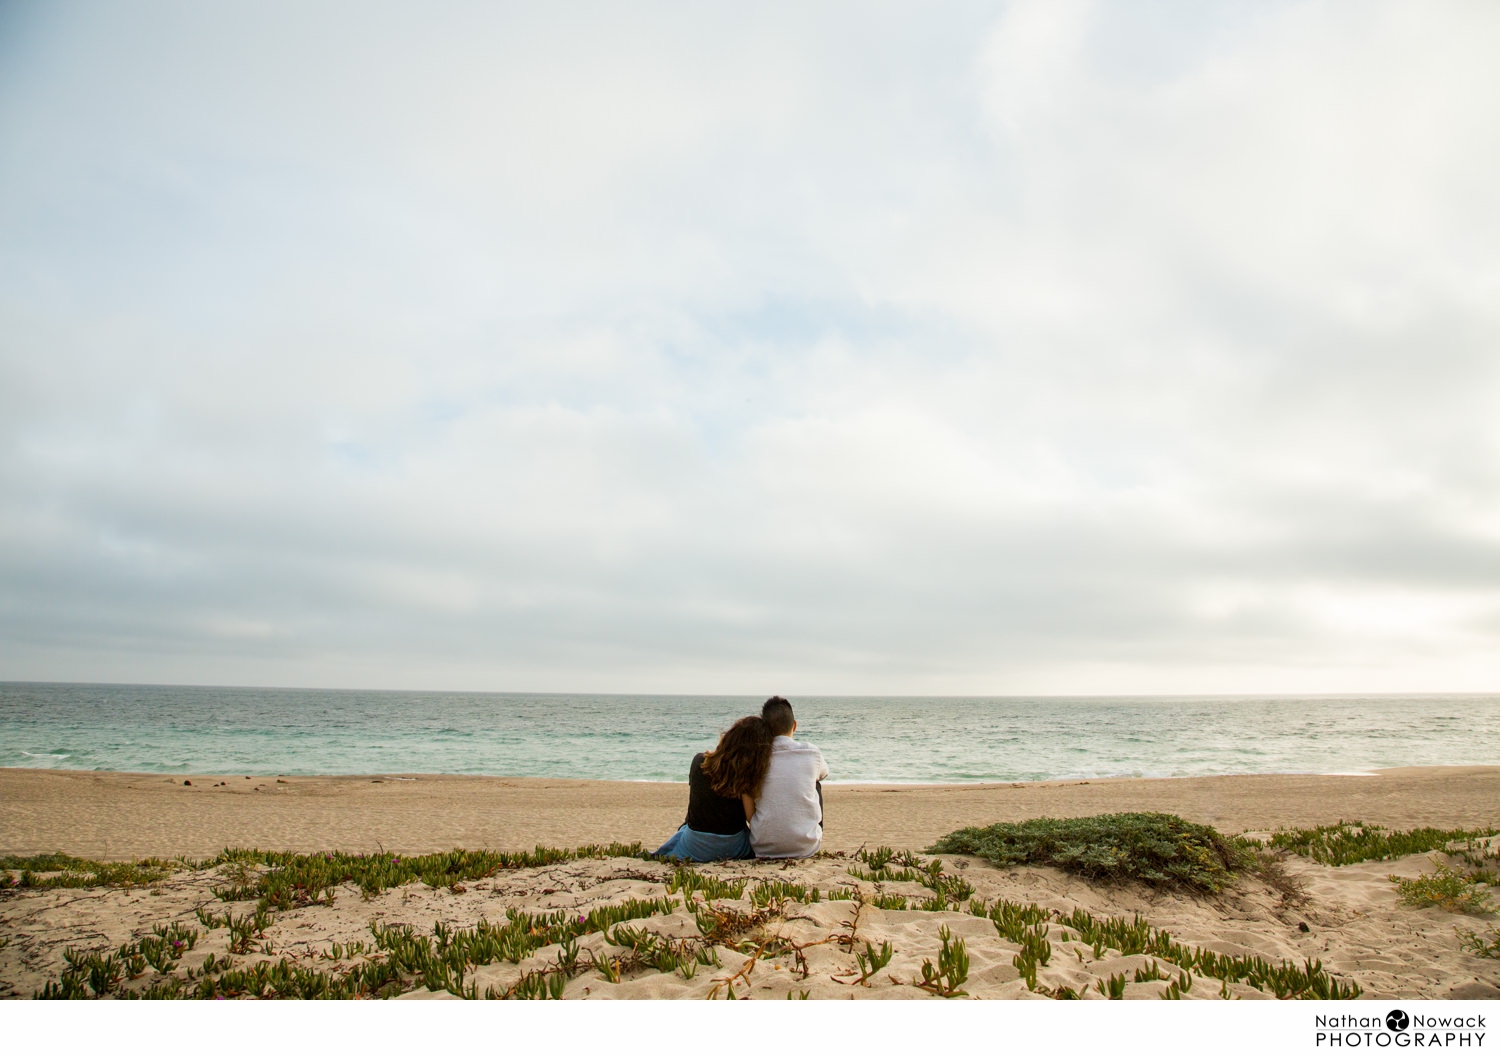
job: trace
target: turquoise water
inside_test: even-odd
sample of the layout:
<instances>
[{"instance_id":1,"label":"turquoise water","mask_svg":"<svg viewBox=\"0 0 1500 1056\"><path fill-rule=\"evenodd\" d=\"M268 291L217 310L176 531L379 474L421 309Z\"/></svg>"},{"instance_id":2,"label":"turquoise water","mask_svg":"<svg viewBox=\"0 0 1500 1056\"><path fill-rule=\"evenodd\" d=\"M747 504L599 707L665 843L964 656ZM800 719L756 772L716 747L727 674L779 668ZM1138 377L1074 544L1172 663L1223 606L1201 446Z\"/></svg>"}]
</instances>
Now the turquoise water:
<instances>
[{"instance_id":1,"label":"turquoise water","mask_svg":"<svg viewBox=\"0 0 1500 1056\"><path fill-rule=\"evenodd\" d=\"M718 733L737 717L757 710L764 697L718 697L427 693L162 686L0 683L0 766L212 774L446 773L684 781L690 755L714 744ZM836 781L925 782L1013 781L1071 777L1162 776L1290 772L1339 773L1408 765L1500 764L1500 695L1429 696L1076 698L794 697L801 738L821 747Z\"/></svg>"}]
</instances>

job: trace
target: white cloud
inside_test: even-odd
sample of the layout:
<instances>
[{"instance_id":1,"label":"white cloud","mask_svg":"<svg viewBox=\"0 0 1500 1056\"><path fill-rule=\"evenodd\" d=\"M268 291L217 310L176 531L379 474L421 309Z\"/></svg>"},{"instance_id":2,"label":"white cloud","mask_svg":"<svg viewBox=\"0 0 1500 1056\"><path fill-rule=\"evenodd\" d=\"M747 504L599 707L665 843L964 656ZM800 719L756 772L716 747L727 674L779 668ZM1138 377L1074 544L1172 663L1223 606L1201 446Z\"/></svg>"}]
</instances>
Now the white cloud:
<instances>
[{"instance_id":1,"label":"white cloud","mask_svg":"<svg viewBox=\"0 0 1500 1056\"><path fill-rule=\"evenodd\" d=\"M1222 5L1187 22L1148 5L1014 4L946 12L609 8L561 10L250 8L71 9L12 15L0 80L0 676L534 689L844 692L1105 692L1491 688L1500 674L1496 398L1500 78L1490 61L1500 15L1465 4Z\"/></svg>"}]
</instances>

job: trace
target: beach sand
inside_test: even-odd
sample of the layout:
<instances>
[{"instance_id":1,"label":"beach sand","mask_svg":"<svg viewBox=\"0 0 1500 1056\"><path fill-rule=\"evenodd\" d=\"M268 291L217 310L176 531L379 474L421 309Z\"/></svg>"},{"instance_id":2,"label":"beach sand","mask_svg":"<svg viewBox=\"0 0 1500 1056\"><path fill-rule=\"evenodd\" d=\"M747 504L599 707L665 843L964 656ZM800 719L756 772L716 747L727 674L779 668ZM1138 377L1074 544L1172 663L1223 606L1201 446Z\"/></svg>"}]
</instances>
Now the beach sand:
<instances>
[{"instance_id":1,"label":"beach sand","mask_svg":"<svg viewBox=\"0 0 1500 1056\"><path fill-rule=\"evenodd\" d=\"M924 898L932 893L917 882L857 880L854 850L882 845L919 852L953 829L1004 820L1164 810L1233 834L1353 820L1402 829L1424 826L1475 828L1500 824L1500 767L1392 769L1367 776L1258 776L1152 780L1127 779L974 786L827 786L825 855L808 861L731 863L699 867L704 874L750 881L745 898L719 900L720 907L753 914L748 890L771 880L859 892L860 901L790 902L740 936L746 947L718 946L719 961L692 974L638 970L613 983L591 969L569 980L564 996L590 999L722 996L735 973L737 997L935 998L917 986L923 961L937 962L942 926L965 943L971 966L963 989L973 997L1030 998L1065 988L1097 998L1099 982L1124 975L1126 998L1159 998L1167 980L1135 981L1135 971L1152 974L1150 956L1092 949L1055 921L1048 928L1053 952L1032 991L1013 962L1018 948L989 921L955 907L941 912L876 908L876 895ZM465 847L507 850L638 840L650 850L681 822L685 785L436 776L281 778L148 775L0 769L0 854L66 853L100 859L213 855L224 847L417 853ZM1218 897L1091 883L1050 868L997 868L978 859L947 856L944 867L989 901L1002 897L1066 914L1080 908L1101 918L1140 915L1184 944L1301 965L1311 957L1370 997L1500 997L1500 962L1464 951L1455 926L1487 931L1489 920L1400 906L1390 877L1432 871L1428 856L1331 868L1293 857L1286 862L1300 895L1249 876ZM273 953L243 957L324 965L330 944L370 940L370 922L470 928L481 918L503 922L507 910L587 910L631 898L662 898L673 870L665 864L613 857L501 872L456 891L411 884L365 899L350 885L330 904L280 911L263 938ZM226 884L222 868L180 872L150 888L22 891L0 895L0 996L25 997L61 972L64 947L114 948L170 920L197 927L196 908L247 912L254 905L220 903L210 889ZM527 971L557 963L555 945L520 962L480 966L464 981L501 994ZM699 925L678 899L675 911L636 922L676 941L698 941ZM1198 975L1184 998L1264 998L1262 990ZM854 955L888 941L895 950L890 963L860 986ZM180 964L186 969L227 948L226 930L208 931ZM581 956L620 954L597 933L580 938Z\"/></svg>"},{"instance_id":2,"label":"beach sand","mask_svg":"<svg viewBox=\"0 0 1500 1056\"><path fill-rule=\"evenodd\" d=\"M0 769L0 854L66 853L100 859L213 855L226 846L305 851L382 849L407 854L464 847L503 850L639 841L653 849L680 825L686 806L686 784L424 775L361 777L245 777ZM1500 767L1386 769L1370 776L1273 775L1168 779L1122 779L979 785L830 785L825 788L825 848L833 851L880 845L920 850L956 828L1044 816L1065 817L1125 811L1167 811L1230 833L1358 820L1390 827L1473 827L1500 822Z\"/></svg>"}]
</instances>

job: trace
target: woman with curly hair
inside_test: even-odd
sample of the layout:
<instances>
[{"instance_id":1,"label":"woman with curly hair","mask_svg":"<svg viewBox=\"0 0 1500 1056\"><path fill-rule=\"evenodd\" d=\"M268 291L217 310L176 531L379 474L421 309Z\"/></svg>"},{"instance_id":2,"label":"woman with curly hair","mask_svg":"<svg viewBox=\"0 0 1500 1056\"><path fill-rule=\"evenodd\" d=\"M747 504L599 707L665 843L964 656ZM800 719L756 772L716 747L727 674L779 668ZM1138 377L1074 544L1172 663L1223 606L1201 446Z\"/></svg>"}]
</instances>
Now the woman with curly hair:
<instances>
[{"instance_id":1,"label":"woman with curly hair","mask_svg":"<svg viewBox=\"0 0 1500 1056\"><path fill-rule=\"evenodd\" d=\"M688 860L701 861L754 857L746 821L754 812L755 797L769 765L773 735L767 722L760 716L746 716L723 733L715 750L694 755L689 772L689 802L685 823L655 854Z\"/></svg>"}]
</instances>

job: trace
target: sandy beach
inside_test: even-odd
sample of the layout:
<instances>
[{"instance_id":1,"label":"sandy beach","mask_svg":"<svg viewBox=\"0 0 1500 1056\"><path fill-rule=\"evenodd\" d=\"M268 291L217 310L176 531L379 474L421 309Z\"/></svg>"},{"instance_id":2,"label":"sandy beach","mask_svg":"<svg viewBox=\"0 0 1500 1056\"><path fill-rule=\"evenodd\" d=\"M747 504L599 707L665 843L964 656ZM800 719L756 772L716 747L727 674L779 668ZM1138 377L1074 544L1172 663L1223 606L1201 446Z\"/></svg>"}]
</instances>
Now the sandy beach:
<instances>
[{"instance_id":1,"label":"sandy beach","mask_svg":"<svg viewBox=\"0 0 1500 1056\"><path fill-rule=\"evenodd\" d=\"M1003 821L1133 811L1171 812L1230 834L1358 820L1391 828L1477 828L1500 824L1500 767L1396 769L1362 776L1257 776L965 786L828 786L825 854L807 861L730 863L699 867L700 874L746 885L741 896L713 902L743 921L768 908L751 899L756 886L774 881L818 888L823 898L776 902L697 972L635 970L615 982L593 970L568 976L564 997L722 997L731 977L741 996L931 998L919 984L923 961L937 963L942 927L967 945L967 996L1029 998L1066 991L1099 998L1113 976L1127 998L1159 998L1179 972L1156 957L1097 948L1058 920L1081 909L1099 919L1139 915L1180 942L1230 955L1300 963L1312 958L1371 997L1500 997L1500 962L1462 950L1456 925L1485 930L1488 920L1399 905L1390 875L1411 877L1434 867L1428 855L1333 868L1295 857L1285 861L1293 891L1249 876L1216 897L1086 881L1052 868L998 868L980 859L949 855L942 866L988 904L1003 899L1047 910L1051 955L1031 987L1016 966L1017 944L957 901L940 911L882 908L874 902L904 895L911 907L932 892L913 880L862 880L858 849L882 845L918 853L955 828ZM685 785L438 776L300 777L192 776L0 769L0 854L64 853L103 860L212 855L227 847L413 855L462 847L511 851L620 841L655 846L681 822ZM674 908L642 920L666 942L701 943L704 896L669 892L671 865L620 857L584 859L510 870L452 889L412 883L365 898L349 884L328 904L298 905L278 913L246 960L327 962L329 948L370 939L372 924L465 928L518 911L590 910L632 899L678 898ZM215 898L226 868L181 871L148 887L11 891L0 900L0 996L25 997L59 975L64 947L112 949L169 921L193 927L198 909L250 910ZM547 947L520 960L479 966L465 981L480 993L506 993L525 973L556 965L560 948ZM1186 998L1269 996L1263 989L1188 972ZM186 969L228 951L227 931L209 929L180 963ZM889 941L892 960L860 984L856 954ZM577 940L585 958L622 955L596 931Z\"/></svg>"},{"instance_id":2,"label":"sandy beach","mask_svg":"<svg viewBox=\"0 0 1500 1056\"><path fill-rule=\"evenodd\" d=\"M408 854L464 847L508 850L635 840L654 848L681 823L686 801L686 784L421 775L358 777L245 777L0 769L0 854L64 853L102 859L211 855L228 846L303 851L380 849ZM829 785L825 791L825 849L851 851L865 844L918 850L960 827L1044 816L1067 817L1126 811L1167 811L1228 833L1359 820L1388 827L1475 827L1500 821L1500 767L1390 769L1370 776L1273 775L1169 779L1123 779L988 785Z\"/></svg>"}]
</instances>

